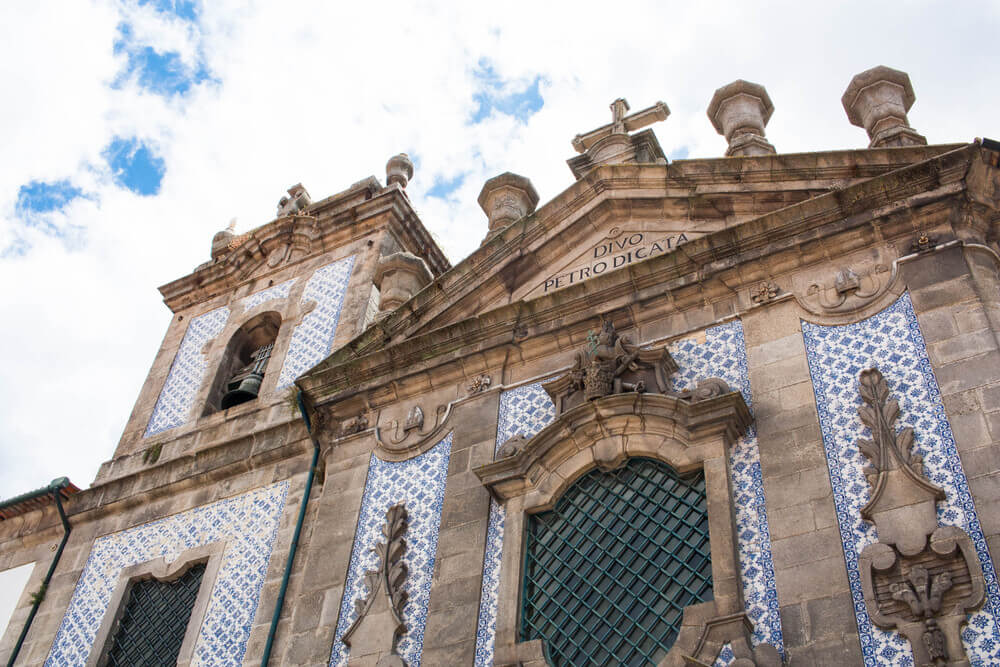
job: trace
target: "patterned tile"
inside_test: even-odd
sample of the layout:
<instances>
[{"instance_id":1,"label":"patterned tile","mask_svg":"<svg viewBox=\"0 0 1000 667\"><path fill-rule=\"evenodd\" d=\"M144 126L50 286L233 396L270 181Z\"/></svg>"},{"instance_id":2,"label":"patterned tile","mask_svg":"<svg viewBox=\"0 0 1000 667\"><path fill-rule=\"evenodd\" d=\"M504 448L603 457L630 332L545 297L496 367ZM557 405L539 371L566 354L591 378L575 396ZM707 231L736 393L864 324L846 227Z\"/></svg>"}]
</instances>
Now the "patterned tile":
<instances>
[{"instance_id":1,"label":"patterned tile","mask_svg":"<svg viewBox=\"0 0 1000 667\"><path fill-rule=\"evenodd\" d=\"M405 536L407 550L403 559L409 569L405 584L409 600L403 610L403 619L409 631L398 641L397 650L409 667L420 667L424 633L437 545L452 438L450 434L423 455L401 462L384 462L372 454L356 533L330 663L331 667L346 665L349 651L340 639L356 617L355 602L367 594L363 576L366 571L376 568L377 557L373 550L375 544L383 539L381 532L387 509L397 503L404 502L410 520Z\"/></svg>"},{"instance_id":2,"label":"patterned tile","mask_svg":"<svg viewBox=\"0 0 1000 667\"><path fill-rule=\"evenodd\" d=\"M750 642L755 646L761 643L770 643L784 656L783 638L779 613L768 521L765 506L756 429L752 426L732 449L729 464L733 487L740 565L746 611L755 628ZM669 350L681 369L672 379L675 389L690 389L699 378L719 377L740 391L752 413L753 408L742 323L738 320L707 329L705 342L700 344L694 339L679 340Z\"/></svg>"},{"instance_id":3,"label":"patterned tile","mask_svg":"<svg viewBox=\"0 0 1000 667\"><path fill-rule=\"evenodd\" d=\"M913 665L909 643L897 633L881 631L871 623L863 600L857 558L864 547L878 540L874 525L860 518L860 508L870 499L869 486L862 471L867 462L856 446L859 437L871 437L857 416L861 401L857 386L859 372L876 364L884 375L901 409L898 427L911 426L915 432L915 449L923 456L926 475L946 491L946 500L938 502L938 519L940 524L958 526L970 533L987 581L987 600L982 610L972 615L962 637L973 665L1000 665L1000 593L993 564L991 560L924 343L908 294L904 294L893 305L867 320L844 326L823 326L802 322L808 361L817 404L849 580L853 596L861 646L866 665Z\"/></svg>"},{"instance_id":4,"label":"patterned tile","mask_svg":"<svg viewBox=\"0 0 1000 667\"><path fill-rule=\"evenodd\" d=\"M316 301L316 306L294 329L278 380L278 389L282 389L292 384L297 377L327 357L335 334L346 290L356 256L350 256L316 270L307 283L300 302Z\"/></svg>"},{"instance_id":5,"label":"patterned tile","mask_svg":"<svg viewBox=\"0 0 1000 667\"><path fill-rule=\"evenodd\" d=\"M755 627L753 644L769 643L784 652L767 518L764 501L756 433L752 429L734 447L729 464L734 486L741 573L747 612ZM748 405L752 407L742 324L736 321L706 330L706 341L700 345L695 339L680 340L669 348L681 369L673 378L674 388L687 389L699 379L720 377L742 392ZM488 528L475 664L484 667L492 664L495 636L497 595L504 523L504 509L492 502ZM503 392L501 396L497 440L497 447L519 431L530 437L554 419L554 407L539 382Z\"/></svg>"},{"instance_id":6,"label":"patterned tile","mask_svg":"<svg viewBox=\"0 0 1000 667\"><path fill-rule=\"evenodd\" d=\"M488 667L493 664L500 565L504 531L505 509L491 498L484 563L484 569L477 632L475 663L476 667ZM501 392L499 416L495 450L519 432L530 438L554 420L555 406L539 382Z\"/></svg>"},{"instance_id":7,"label":"patterned tile","mask_svg":"<svg viewBox=\"0 0 1000 667\"><path fill-rule=\"evenodd\" d=\"M205 344L220 334L228 320L230 312L227 307L222 307L191 319L154 409L144 435L144 438L184 424L188 420L196 393L201 386L207 366L207 357L201 352Z\"/></svg>"},{"instance_id":8,"label":"patterned tile","mask_svg":"<svg viewBox=\"0 0 1000 667\"><path fill-rule=\"evenodd\" d=\"M218 541L228 542L194 650L193 663L204 665L237 665L242 663L289 485L285 481L126 530L97 538L81 575L46 662L46 667L67 667L86 663L120 574L124 568L161 557L173 562L183 551Z\"/></svg>"},{"instance_id":9,"label":"patterned tile","mask_svg":"<svg viewBox=\"0 0 1000 667\"><path fill-rule=\"evenodd\" d=\"M270 300L287 298L291 288L298 278L292 278L292 279L260 291L242 299L241 304L244 312L248 311L257 306Z\"/></svg>"}]
</instances>

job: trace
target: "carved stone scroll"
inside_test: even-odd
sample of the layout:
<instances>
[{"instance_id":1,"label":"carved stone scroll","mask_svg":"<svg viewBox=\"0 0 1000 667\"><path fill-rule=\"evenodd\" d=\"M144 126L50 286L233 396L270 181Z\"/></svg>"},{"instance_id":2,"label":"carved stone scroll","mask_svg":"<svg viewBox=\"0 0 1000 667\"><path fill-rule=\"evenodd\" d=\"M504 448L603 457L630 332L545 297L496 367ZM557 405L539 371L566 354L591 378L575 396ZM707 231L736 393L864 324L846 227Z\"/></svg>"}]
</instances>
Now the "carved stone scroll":
<instances>
[{"instance_id":1,"label":"carved stone scroll","mask_svg":"<svg viewBox=\"0 0 1000 667\"><path fill-rule=\"evenodd\" d=\"M841 269L834 278L833 284L823 285L816 283L810 284L805 293L796 295L799 302L804 308L816 314L837 314L853 312L866 306L882 296L889 289L895 275L886 264L876 264L868 270L860 273L849 267Z\"/></svg>"},{"instance_id":2,"label":"carved stone scroll","mask_svg":"<svg viewBox=\"0 0 1000 667\"><path fill-rule=\"evenodd\" d=\"M408 514L403 504L397 504L388 509L382 531L385 541L377 543L374 549L379 558L378 569L366 572L365 581L368 591L367 597L356 601L357 617L343 635L342 640L350 649L351 658L357 658L369 655L379 655L377 667L405 667L405 663L396 651L397 639L408 631L401 615L409 597L404 586L408 570L402 558L406 550L405 534L408 526Z\"/></svg>"},{"instance_id":3,"label":"carved stone scroll","mask_svg":"<svg viewBox=\"0 0 1000 667\"><path fill-rule=\"evenodd\" d=\"M912 428L894 429L900 410L898 402L891 397L886 379L876 367L860 373L859 390L863 403L859 410L862 422L871 430L872 440L859 440L859 449L872 463L866 474L872 487L870 500L861 510L862 516L876 525L880 541L865 547L859 558L863 595L872 622L885 629L896 629L910 641L916 666L968 665L960 632L968 613L978 607L984 599L984 579L971 538L959 527L937 525L936 501L945 498L943 490L924 477L921 457L913 452L914 434Z\"/></svg>"}]
</instances>

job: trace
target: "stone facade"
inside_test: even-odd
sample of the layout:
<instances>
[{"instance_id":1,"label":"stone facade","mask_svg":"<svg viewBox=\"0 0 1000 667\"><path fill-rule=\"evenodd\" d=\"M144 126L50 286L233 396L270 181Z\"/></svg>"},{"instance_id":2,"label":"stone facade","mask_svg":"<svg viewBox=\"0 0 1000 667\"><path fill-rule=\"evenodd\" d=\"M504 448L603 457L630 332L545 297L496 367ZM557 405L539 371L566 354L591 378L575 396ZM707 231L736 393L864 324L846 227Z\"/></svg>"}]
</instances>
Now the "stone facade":
<instances>
[{"instance_id":1,"label":"stone facade","mask_svg":"<svg viewBox=\"0 0 1000 667\"><path fill-rule=\"evenodd\" d=\"M160 289L174 316L112 460L103 465L93 485L64 500L72 530L16 659L18 665L99 665L131 580L172 577L195 562L207 567L177 663L211 665L256 664L315 665L541 665L552 660L545 642L523 629L526 531L589 471L617 471L630 457L650 458L680 474L703 474L711 564L711 595L685 607L670 638L645 651L647 665L987 665L1000 663L1000 592L993 557L1000 540L1000 143L926 145L905 118L915 96L907 75L881 66L855 76L843 98L850 121L868 130L871 147L809 154L777 154L763 135L774 106L762 86L739 80L716 91L708 116L729 142L728 157L667 161L649 125L670 113L662 102L630 115L624 99L612 103L612 123L574 139L573 184L541 206L528 178L506 173L487 182L480 201L489 219L481 247L452 268L420 222L405 192L414 167L403 154L388 161L386 187L371 177L316 203L299 184L282 199L276 219L244 235L222 231L211 241L211 261ZM0 645L0 659L8 660L63 533L55 505L37 503L6 506L0 521L0 571L34 562L33 574ZM272 346L256 398L222 410L217 399L237 367L240 336Z\"/></svg>"}]
</instances>

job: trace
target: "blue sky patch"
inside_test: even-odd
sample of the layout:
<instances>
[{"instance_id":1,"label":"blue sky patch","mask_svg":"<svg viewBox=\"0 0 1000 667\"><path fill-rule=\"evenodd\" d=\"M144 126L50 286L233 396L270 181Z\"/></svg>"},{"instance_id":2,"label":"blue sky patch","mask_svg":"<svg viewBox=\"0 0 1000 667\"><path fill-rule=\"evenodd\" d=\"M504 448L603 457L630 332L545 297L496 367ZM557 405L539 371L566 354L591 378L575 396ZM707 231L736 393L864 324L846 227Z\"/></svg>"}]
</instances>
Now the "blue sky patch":
<instances>
[{"instance_id":1,"label":"blue sky patch","mask_svg":"<svg viewBox=\"0 0 1000 667\"><path fill-rule=\"evenodd\" d=\"M194 0L139 0L139 6L151 6L159 12L176 16L179 18L190 21L196 21L198 9L197 4Z\"/></svg>"},{"instance_id":2,"label":"blue sky patch","mask_svg":"<svg viewBox=\"0 0 1000 667\"><path fill-rule=\"evenodd\" d=\"M127 80L134 79L142 87L154 93L168 97L175 95L184 95L194 86L210 79L210 73L202 62L193 67L186 65L178 52L160 52L149 46L136 44L130 25L123 23L118 26L119 35L113 46L115 54L124 54L127 58L125 67L113 83L112 87L121 88Z\"/></svg>"},{"instance_id":3,"label":"blue sky patch","mask_svg":"<svg viewBox=\"0 0 1000 667\"><path fill-rule=\"evenodd\" d=\"M46 213L62 209L72 201L83 196L83 191L72 185L69 180L51 182L33 181L19 187L15 209L20 216L29 216L33 214Z\"/></svg>"},{"instance_id":4,"label":"blue sky patch","mask_svg":"<svg viewBox=\"0 0 1000 667\"><path fill-rule=\"evenodd\" d=\"M480 61L473 75L479 85L479 89L472 97L477 106L471 119L472 124L480 123L494 111L514 117L524 123L542 108L544 101L540 94L541 75L536 75L532 81L518 85L516 81L504 81L496 72L492 64L485 59Z\"/></svg>"},{"instance_id":5,"label":"blue sky patch","mask_svg":"<svg viewBox=\"0 0 1000 667\"><path fill-rule=\"evenodd\" d=\"M127 139L116 136L102 153L111 168L114 181L117 185L124 187L137 194L145 196L158 194L165 171L165 161L147 145L134 137Z\"/></svg>"},{"instance_id":6,"label":"blue sky patch","mask_svg":"<svg viewBox=\"0 0 1000 667\"><path fill-rule=\"evenodd\" d=\"M668 159L672 161L673 160L687 159L689 155L689 146L682 146L675 149L669 154Z\"/></svg>"},{"instance_id":7,"label":"blue sky patch","mask_svg":"<svg viewBox=\"0 0 1000 667\"><path fill-rule=\"evenodd\" d=\"M460 174L451 179L439 178L435 180L434 184L427 192L427 197L436 197L442 199L446 199L459 188L463 184L467 174Z\"/></svg>"}]
</instances>

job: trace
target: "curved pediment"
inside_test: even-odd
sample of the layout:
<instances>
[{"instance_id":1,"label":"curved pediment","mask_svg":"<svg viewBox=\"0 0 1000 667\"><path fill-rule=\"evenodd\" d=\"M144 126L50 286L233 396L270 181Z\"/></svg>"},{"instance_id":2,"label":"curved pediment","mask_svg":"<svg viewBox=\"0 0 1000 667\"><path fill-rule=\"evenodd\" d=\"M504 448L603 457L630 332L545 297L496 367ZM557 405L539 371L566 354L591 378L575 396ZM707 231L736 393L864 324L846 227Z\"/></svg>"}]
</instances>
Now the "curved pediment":
<instances>
[{"instance_id":1,"label":"curved pediment","mask_svg":"<svg viewBox=\"0 0 1000 667\"><path fill-rule=\"evenodd\" d=\"M532 494L525 507L545 510L576 476L595 466L613 470L631 456L651 456L665 461L678 471L683 472L696 468L706 459L718 454L715 450L737 439L751 425L752 417L740 392L728 392L700 400L695 396L684 397L646 393L617 394L584 403L565 412L531 439L523 440L518 446L502 448L501 453L508 455L473 471L501 502L516 496ZM568 479L558 473L562 467L573 470L574 477ZM577 457L589 458L593 465L581 465Z\"/></svg>"}]
</instances>

